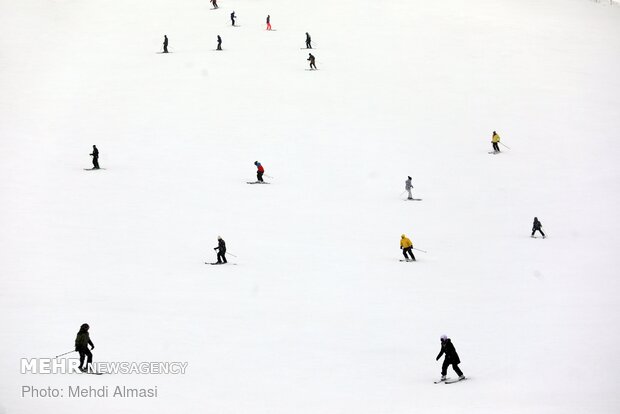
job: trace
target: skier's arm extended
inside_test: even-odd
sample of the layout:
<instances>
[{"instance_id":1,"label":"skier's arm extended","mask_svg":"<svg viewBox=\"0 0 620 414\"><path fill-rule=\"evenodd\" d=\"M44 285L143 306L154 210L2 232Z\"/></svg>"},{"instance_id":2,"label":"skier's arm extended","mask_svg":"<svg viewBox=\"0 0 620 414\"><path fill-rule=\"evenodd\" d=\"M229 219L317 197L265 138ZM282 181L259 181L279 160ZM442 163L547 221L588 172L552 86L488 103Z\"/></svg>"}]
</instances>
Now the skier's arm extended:
<instances>
[{"instance_id":1,"label":"skier's arm extended","mask_svg":"<svg viewBox=\"0 0 620 414\"><path fill-rule=\"evenodd\" d=\"M442 347L440 352L436 358L436 360L439 360L444 353L444 348Z\"/></svg>"}]
</instances>

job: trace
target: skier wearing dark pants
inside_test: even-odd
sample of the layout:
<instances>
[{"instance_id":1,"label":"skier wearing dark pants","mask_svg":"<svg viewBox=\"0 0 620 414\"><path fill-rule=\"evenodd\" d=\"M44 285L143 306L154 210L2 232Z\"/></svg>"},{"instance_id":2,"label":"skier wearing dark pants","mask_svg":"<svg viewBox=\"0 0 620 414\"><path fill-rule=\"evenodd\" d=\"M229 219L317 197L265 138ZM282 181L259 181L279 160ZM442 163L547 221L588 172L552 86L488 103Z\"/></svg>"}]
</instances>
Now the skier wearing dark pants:
<instances>
[{"instance_id":1,"label":"skier wearing dark pants","mask_svg":"<svg viewBox=\"0 0 620 414\"><path fill-rule=\"evenodd\" d=\"M222 50L221 46L222 42L222 40L219 34L217 37L217 49L215 50Z\"/></svg>"},{"instance_id":2,"label":"skier wearing dark pants","mask_svg":"<svg viewBox=\"0 0 620 414\"><path fill-rule=\"evenodd\" d=\"M492 144L494 152L499 153L500 151L499 147L500 137L495 130L494 132L493 130L492 143Z\"/></svg>"},{"instance_id":3,"label":"skier wearing dark pants","mask_svg":"<svg viewBox=\"0 0 620 414\"><path fill-rule=\"evenodd\" d=\"M88 331L89 329L89 325L85 323L80 328L75 340L75 351L79 352L80 358L80 364L79 368L82 372L86 372L88 368L92 362L92 355L91 350L94 350L94 345L90 339ZM91 349L89 351L88 346L90 345ZM85 359L88 361L84 364Z\"/></svg>"},{"instance_id":4,"label":"skier wearing dark pants","mask_svg":"<svg viewBox=\"0 0 620 414\"><path fill-rule=\"evenodd\" d=\"M217 0L211 0L211 2L213 6L214 9L220 8L219 7L217 3Z\"/></svg>"},{"instance_id":5,"label":"skier wearing dark pants","mask_svg":"<svg viewBox=\"0 0 620 414\"><path fill-rule=\"evenodd\" d=\"M272 30L272 27L270 21L270 15L268 15L266 19L266 30Z\"/></svg>"},{"instance_id":6,"label":"skier wearing dark pants","mask_svg":"<svg viewBox=\"0 0 620 414\"><path fill-rule=\"evenodd\" d=\"M218 251L217 256L217 263L220 264L227 263L226 256L225 258L226 250L226 245L224 240L219 236L218 237L218 246L213 249Z\"/></svg>"},{"instance_id":7,"label":"skier wearing dark pants","mask_svg":"<svg viewBox=\"0 0 620 414\"><path fill-rule=\"evenodd\" d=\"M547 238L542 230L542 224L535 216L533 224L531 237L534 238L535 236L535 232L538 231L540 232L543 238Z\"/></svg>"},{"instance_id":8,"label":"skier wearing dark pants","mask_svg":"<svg viewBox=\"0 0 620 414\"><path fill-rule=\"evenodd\" d=\"M413 199L411 191L413 187L412 184L412 177L410 176L409 175L407 181L406 179L406 184L405 189L408 193L408 200L413 200Z\"/></svg>"},{"instance_id":9,"label":"skier wearing dark pants","mask_svg":"<svg viewBox=\"0 0 620 414\"><path fill-rule=\"evenodd\" d=\"M163 49L163 53L168 53L168 40L167 35L164 36Z\"/></svg>"},{"instance_id":10,"label":"skier wearing dark pants","mask_svg":"<svg viewBox=\"0 0 620 414\"><path fill-rule=\"evenodd\" d=\"M435 360L439 360L441 356L445 354L445 358L442 365L441 378L442 381L446 380L447 369L451 365L458 376L459 374L459 379L466 379L463 373L458 366L461 362L453 344L452 345L451 339L444 335L440 336L441 346L441 350Z\"/></svg>"},{"instance_id":11,"label":"skier wearing dark pants","mask_svg":"<svg viewBox=\"0 0 620 414\"><path fill-rule=\"evenodd\" d=\"M255 162L254 164L257 168L257 181L262 183L263 182L264 182L263 178L262 178L264 173L264 169L260 162L256 161Z\"/></svg>"},{"instance_id":12,"label":"skier wearing dark pants","mask_svg":"<svg viewBox=\"0 0 620 414\"><path fill-rule=\"evenodd\" d=\"M234 10L230 15L231 23L232 21L232 26L235 26L235 22L236 16Z\"/></svg>"},{"instance_id":13,"label":"skier wearing dark pants","mask_svg":"<svg viewBox=\"0 0 620 414\"><path fill-rule=\"evenodd\" d=\"M400 247L402 249L404 257L405 257L405 261L416 261L415 257L412 252L413 246L411 240L404 235L406 234L402 234L401 236ZM408 256L409 254L410 258Z\"/></svg>"},{"instance_id":14,"label":"skier wearing dark pants","mask_svg":"<svg viewBox=\"0 0 620 414\"><path fill-rule=\"evenodd\" d=\"M316 65L315 64L315 58L310 52L309 56L310 57L306 60L310 62L310 69L317 69Z\"/></svg>"},{"instance_id":15,"label":"skier wearing dark pants","mask_svg":"<svg viewBox=\"0 0 620 414\"><path fill-rule=\"evenodd\" d=\"M99 152L96 146L97 145L93 145L93 151L90 155L93 157L92 161L93 165L93 169L100 169L98 161L99 156Z\"/></svg>"},{"instance_id":16,"label":"skier wearing dark pants","mask_svg":"<svg viewBox=\"0 0 620 414\"><path fill-rule=\"evenodd\" d=\"M311 38L308 32L306 32L306 39L305 41L307 50L308 49L312 49L311 42Z\"/></svg>"}]
</instances>

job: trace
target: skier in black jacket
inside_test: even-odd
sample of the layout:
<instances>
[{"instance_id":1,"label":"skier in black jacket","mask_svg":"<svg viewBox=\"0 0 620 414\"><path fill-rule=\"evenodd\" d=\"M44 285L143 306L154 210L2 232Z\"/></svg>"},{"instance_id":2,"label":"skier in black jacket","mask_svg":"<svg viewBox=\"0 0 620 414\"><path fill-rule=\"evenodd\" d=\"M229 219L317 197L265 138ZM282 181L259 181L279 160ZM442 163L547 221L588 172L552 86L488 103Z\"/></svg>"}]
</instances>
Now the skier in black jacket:
<instances>
[{"instance_id":1,"label":"skier in black jacket","mask_svg":"<svg viewBox=\"0 0 620 414\"><path fill-rule=\"evenodd\" d=\"M79 352L80 358L80 365L79 367L80 371L85 372L88 370L88 366L92 363L92 355L91 350L94 349L94 345L90 339L88 331L89 329L89 325L85 323L82 324L78 333L75 340L75 351ZM84 363L85 357L87 357L87 362L85 366ZM88 345L92 346L90 351L88 348Z\"/></svg>"},{"instance_id":2,"label":"skier in black jacket","mask_svg":"<svg viewBox=\"0 0 620 414\"><path fill-rule=\"evenodd\" d=\"M308 32L306 32L306 48L308 49L312 49L311 42L311 38Z\"/></svg>"},{"instance_id":3,"label":"skier in black jacket","mask_svg":"<svg viewBox=\"0 0 620 414\"><path fill-rule=\"evenodd\" d=\"M534 219L531 237L534 238L535 236L535 232L538 231L540 232L544 240L546 237L543 231L542 230L542 223L535 217Z\"/></svg>"},{"instance_id":4,"label":"skier in black jacket","mask_svg":"<svg viewBox=\"0 0 620 414\"><path fill-rule=\"evenodd\" d=\"M234 10L230 15L231 23L232 21L232 26L235 26L235 22L236 16Z\"/></svg>"},{"instance_id":5,"label":"skier in black jacket","mask_svg":"<svg viewBox=\"0 0 620 414\"><path fill-rule=\"evenodd\" d=\"M309 61L310 69L317 69L315 62L315 58L310 52L308 60L306 61Z\"/></svg>"},{"instance_id":6,"label":"skier in black jacket","mask_svg":"<svg viewBox=\"0 0 620 414\"><path fill-rule=\"evenodd\" d=\"M168 40L167 35L164 36L163 49L163 53L168 53Z\"/></svg>"},{"instance_id":7,"label":"skier in black jacket","mask_svg":"<svg viewBox=\"0 0 620 414\"><path fill-rule=\"evenodd\" d=\"M435 360L439 360L441 356L445 354L445 358L442 365L441 378L441 382L446 380L447 369L451 364L453 368L457 375L459 375L459 379L465 379L463 372L459 369L458 364L461 362L455 348L450 339L445 335L440 336L441 346L441 350Z\"/></svg>"},{"instance_id":8,"label":"skier in black jacket","mask_svg":"<svg viewBox=\"0 0 620 414\"><path fill-rule=\"evenodd\" d=\"M225 258L226 249L226 245L224 240L219 236L218 237L218 246L213 249L218 251L217 256L217 263L219 264L223 264L227 263L226 256Z\"/></svg>"},{"instance_id":9,"label":"skier in black jacket","mask_svg":"<svg viewBox=\"0 0 620 414\"><path fill-rule=\"evenodd\" d=\"M92 161L93 165L93 169L100 169L98 161L99 156L99 152L96 146L97 145L93 145L93 151L90 155L93 157Z\"/></svg>"},{"instance_id":10,"label":"skier in black jacket","mask_svg":"<svg viewBox=\"0 0 620 414\"><path fill-rule=\"evenodd\" d=\"M222 40L220 36L221 35L217 35L217 49L215 50L222 50L221 46L222 42Z\"/></svg>"}]
</instances>

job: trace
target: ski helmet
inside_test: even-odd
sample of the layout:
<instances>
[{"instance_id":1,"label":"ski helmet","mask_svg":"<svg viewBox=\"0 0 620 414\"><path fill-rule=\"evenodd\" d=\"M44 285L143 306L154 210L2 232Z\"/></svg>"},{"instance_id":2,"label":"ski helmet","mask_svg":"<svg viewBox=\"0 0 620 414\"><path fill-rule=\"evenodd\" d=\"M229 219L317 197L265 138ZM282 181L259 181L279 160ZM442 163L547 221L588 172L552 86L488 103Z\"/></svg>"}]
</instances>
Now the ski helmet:
<instances>
[{"instance_id":1,"label":"ski helmet","mask_svg":"<svg viewBox=\"0 0 620 414\"><path fill-rule=\"evenodd\" d=\"M89 329L89 325L86 323L85 323L81 325L80 329L83 330L87 330Z\"/></svg>"},{"instance_id":2,"label":"ski helmet","mask_svg":"<svg viewBox=\"0 0 620 414\"><path fill-rule=\"evenodd\" d=\"M441 335L440 338L440 339L442 342L448 339L447 335L443 334L445 335Z\"/></svg>"}]
</instances>

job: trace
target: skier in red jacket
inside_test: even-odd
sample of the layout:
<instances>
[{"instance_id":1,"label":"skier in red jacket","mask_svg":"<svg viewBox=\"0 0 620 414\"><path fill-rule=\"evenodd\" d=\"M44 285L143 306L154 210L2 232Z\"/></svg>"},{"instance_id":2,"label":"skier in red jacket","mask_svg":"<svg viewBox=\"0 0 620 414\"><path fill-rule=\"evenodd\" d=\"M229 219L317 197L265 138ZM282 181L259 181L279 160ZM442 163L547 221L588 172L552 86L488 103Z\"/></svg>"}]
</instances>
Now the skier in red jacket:
<instances>
[{"instance_id":1,"label":"skier in red jacket","mask_svg":"<svg viewBox=\"0 0 620 414\"><path fill-rule=\"evenodd\" d=\"M264 169L260 162L257 161L256 160L254 164L257 168L257 181L262 183L263 182L264 182L262 177L264 173Z\"/></svg>"}]
</instances>

